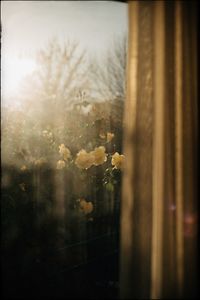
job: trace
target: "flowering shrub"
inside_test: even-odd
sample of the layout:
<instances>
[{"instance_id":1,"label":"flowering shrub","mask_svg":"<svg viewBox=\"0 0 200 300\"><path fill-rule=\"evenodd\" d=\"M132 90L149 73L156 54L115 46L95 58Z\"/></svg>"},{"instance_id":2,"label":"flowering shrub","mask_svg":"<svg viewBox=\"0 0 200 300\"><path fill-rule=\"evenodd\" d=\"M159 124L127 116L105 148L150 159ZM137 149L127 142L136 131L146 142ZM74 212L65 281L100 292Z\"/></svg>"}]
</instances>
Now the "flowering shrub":
<instances>
[{"instance_id":1,"label":"flowering shrub","mask_svg":"<svg viewBox=\"0 0 200 300\"><path fill-rule=\"evenodd\" d=\"M2 133L3 167L9 170L8 174L3 169L3 202L4 220L8 238L11 239L10 230L20 230L36 237L43 233L46 237L46 247L52 244L52 238L59 236L56 228L62 226L63 234L61 240L67 239L68 235L78 241L82 238L79 222L85 222L90 226L95 223L94 230L94 236L102 233L97 224L100 217L107 218L108 222L119 212L121 177L125 158L121 153L122 124L107 112L106 105L102 104L100 114L98 109L89 111L87 116L76 109L66 112L66 118L40 123L24 114L17 119L14 113L9 112L5 128ZM40 244L45 244L42 239ZM102 112L105 106L105 113Z\"/></svg>"},{"instance_id":2,"label":"flowering shrub","mask_svg":"<svg viewBox=\"0 0 200 300\"><path fill-rule=\"evenodd\" d=\"M75 156L74 162L78 169L82 170L89 171L90 168L95 167L101 166L107 163L107 169L104 168L104 174L102 180L103 185L106 189L106 191L110 193L114 193L115 187L118 183L119 173L118 175L113 171L117 170L121 171L124 167L125 156L116 152L114 154L110 153L106 153L106 149L105 146L98 146L100 147L95 147L95 149L91 151L87 152L85 149L81 149ZM59 160L57 163L57 169L63 169L67 166L68 169L70 167L64 162L71 158L73 163L73 156L72 158L71 151L67 148L62 143L59 147L59 153L66 160ZM90 214L94 209L92 201L87 201L82 198L78 200L79 203L78 210L86 215ZM107 141L112 142L110 141L114 138L114 134L108 131L107 136ZM109 168L108 163L112 165ZM99 137L102 138L102 136Z\"/></svg>"},{"instance_id":3,"label":"flowering shrub","mask_svg":"<svg viewBox=\"0 0 200 300\"><path fill-rule=\"evenodd\" d=\"M101 165L107 161L107 157L108 155L109 154L105 153L105 148L104 146L100 146L100 147L95 148L95 150L90 152L85 152L87 151L83 149L78 152L77 155L75 162L78 168L83 169L89 169L92 165L97 166ZM63 155L64 160L59 160L57 163L57 169L61 169L65 167L65 160L66 162L68 158L71 158L70 150L67 148L65 148L64 144L62 144L58 147L60 148L59 153ZM112 156L111 164L115 167L114 168L122 170L124 168L124 164L125 156L121 155L117 152L115 152ZM41 159L42 160L37 160L36 159L35 164L41 164L45 162ZM27 168L24 166L22 166L21 170L25 170Z\"/></svg>"}]
</instances>

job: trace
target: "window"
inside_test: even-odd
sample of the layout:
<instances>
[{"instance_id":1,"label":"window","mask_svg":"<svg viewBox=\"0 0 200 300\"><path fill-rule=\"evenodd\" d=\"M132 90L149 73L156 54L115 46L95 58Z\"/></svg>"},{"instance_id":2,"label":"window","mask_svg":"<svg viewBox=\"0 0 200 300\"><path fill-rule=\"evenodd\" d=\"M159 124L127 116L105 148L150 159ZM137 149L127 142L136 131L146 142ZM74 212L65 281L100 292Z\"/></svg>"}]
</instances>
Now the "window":
<instances>
[{"instance_id":1,"label":"window","mask_svg":"<svg viewBox=\"0 0 200 300\"><path fill-rule=\"evenodd\" d=\"M2 192L2 219L3 269L5 281L4 292L6 296L50 295L67 297L65 295L81 296L101 294L106 297L108 293L117 295L118 287L119 232L122 170L124 162L122 147L123 109L125 100L126 79L127 39L128 25L126 4L110 2L76 2L72 1L60 2L11 2L2 3Z\"/></svg>"},{"instance_id":2,"label":"window","mask_svg":"<svg viewBox=\"0 0 200 300\"><path fill-rule=\"evenodd\" d=\"M197 28L196 1L133 1L81 2L65 1L67 2L3 2L2 15L2 177L2 229L4 292L5 296L72 296L76 298L165 299L197 298L197 193L196 189L197 179Z\"/></svg>"}]
</instances>

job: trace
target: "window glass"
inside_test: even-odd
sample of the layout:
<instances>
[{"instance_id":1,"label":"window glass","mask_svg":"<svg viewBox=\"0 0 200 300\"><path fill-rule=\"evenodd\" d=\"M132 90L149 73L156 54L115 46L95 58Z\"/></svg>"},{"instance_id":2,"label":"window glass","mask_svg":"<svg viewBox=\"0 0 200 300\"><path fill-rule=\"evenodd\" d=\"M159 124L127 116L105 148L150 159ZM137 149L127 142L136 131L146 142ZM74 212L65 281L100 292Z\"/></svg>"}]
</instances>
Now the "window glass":
<instances>
[{"instance_id":1,"label":"window glass","mask_svg":"<svg viewBox=\"0 0 200 300\"><path fill-rule=\"evenodd\" d=\"M119 217L120 213L121 181L125 157L122 148L123 112L126 82L125 78L127 50L127 4L114 2L83 1L4 1L2 5L2 132L1 140L2 158L2 236L4 287L4 294L11 296L23 296L30 292L34 295L47 295L64 296L68 293L90 295L97 294L99 290L105 296L109 292L116 293L118 285Z\"/></svg>"}]
</instances>

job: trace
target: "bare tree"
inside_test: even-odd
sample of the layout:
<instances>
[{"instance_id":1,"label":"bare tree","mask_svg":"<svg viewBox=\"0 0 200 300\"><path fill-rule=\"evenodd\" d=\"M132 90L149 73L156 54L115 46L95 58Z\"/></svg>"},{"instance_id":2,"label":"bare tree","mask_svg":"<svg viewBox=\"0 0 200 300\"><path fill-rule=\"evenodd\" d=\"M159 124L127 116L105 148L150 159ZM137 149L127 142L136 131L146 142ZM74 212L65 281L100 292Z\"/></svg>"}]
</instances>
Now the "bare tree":
<instances>
[{"instance_id":1,"label":"bare tree","mask_svg":"<svg viewBox=\"0 0 200 300\"><path fill-rule=\"evenodd\" d=\"M85 51L81 51L76 42L67 42L62 45L55 39L49 41L46 47L38 52L36 57L37 67L34 73L27 77L25 85L23 87L23 95L26 99L26 105L27 109L30 108L32 115L34 106L38 113L39 110L44 116L45 112L50 117L51 112L60 116L74 105L78 98L77 96L80 90L87 90L89 87L87 74L88 74Z\"/></svg>"},{"instance_id":2,"label":"bare tree","mask_svg":"<svg viewBox=\"0 0 200 300\"><path fill-rule=\"evenodd\" d=\"M107 51L104 57L103 61L100 62L94 59L90 66L90 75L92 80L93 86L93 92L100 98L110 100L117 98L122 100L125 98L126 80L126 72L127 50L127 40L126 36L119 38L115 37L111 45Z\"/></svg>"}]
</instances>

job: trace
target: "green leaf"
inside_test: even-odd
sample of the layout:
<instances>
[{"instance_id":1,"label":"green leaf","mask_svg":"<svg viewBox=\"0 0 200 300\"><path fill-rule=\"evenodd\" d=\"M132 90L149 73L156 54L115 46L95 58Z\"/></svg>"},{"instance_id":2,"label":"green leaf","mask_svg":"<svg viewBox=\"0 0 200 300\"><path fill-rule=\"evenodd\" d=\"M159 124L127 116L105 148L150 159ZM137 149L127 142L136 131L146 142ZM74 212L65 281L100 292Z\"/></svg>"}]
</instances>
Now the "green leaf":
<instances>
[{"instance_id":1,"label":"green leaf","mask_svg":"<svg viewBox=\"0 0 200 300\"><path fill-rule=\"evenodd\" d=\"M112 183L110 182L106 184L106 187L107 191L112 192L114 191L114 187Z\"/></svg>"}]
</instances>

